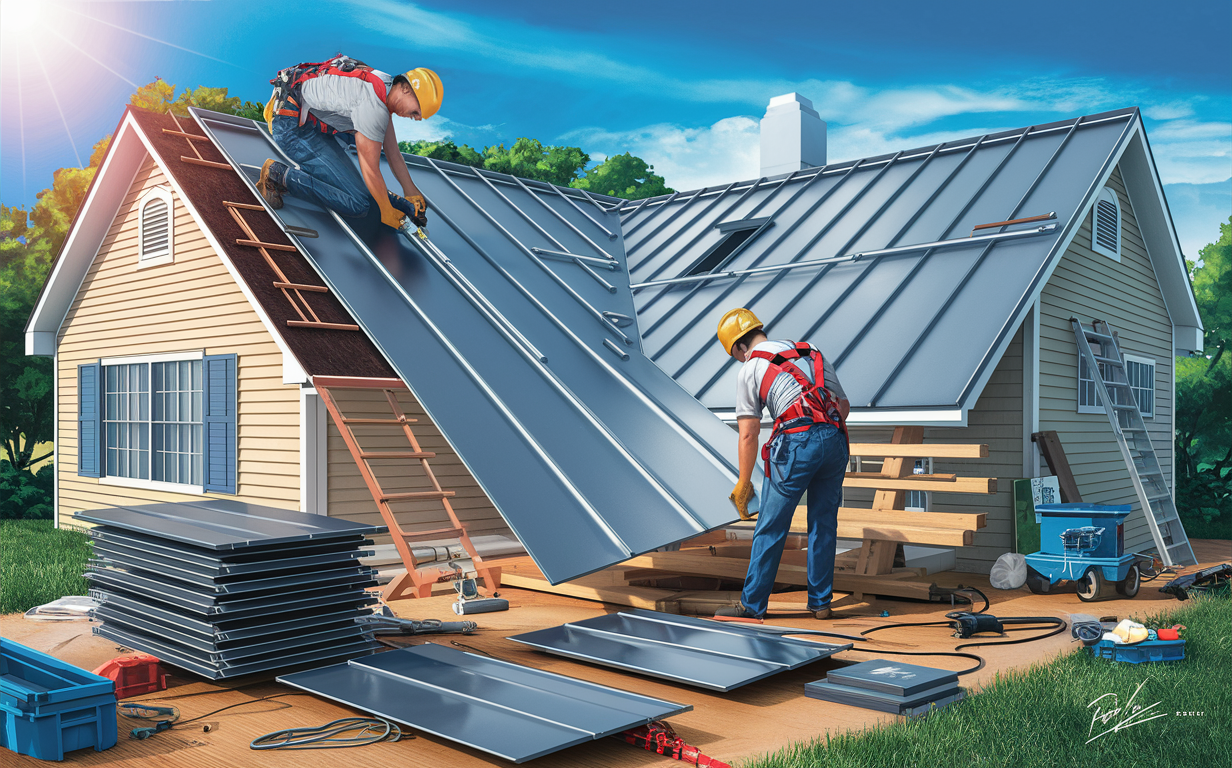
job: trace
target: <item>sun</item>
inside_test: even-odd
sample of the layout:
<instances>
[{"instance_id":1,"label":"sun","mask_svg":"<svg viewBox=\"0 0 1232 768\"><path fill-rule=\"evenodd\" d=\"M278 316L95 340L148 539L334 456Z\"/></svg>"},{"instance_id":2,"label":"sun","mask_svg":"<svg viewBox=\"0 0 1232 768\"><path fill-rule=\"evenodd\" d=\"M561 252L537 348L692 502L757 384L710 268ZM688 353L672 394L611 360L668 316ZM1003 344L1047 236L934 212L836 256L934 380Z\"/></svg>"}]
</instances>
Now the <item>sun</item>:
<instances>
[{"instance_id":1,"label":"sun","mask_svg":"<svg viewBox=\"0 0 1232 768\"><path fill-rule=\"evenodd\" d=\"M43 9L46 4L38 0L4 0L0 5L0 25L7 35L16 36L24 35L43 21Z\"/></svg>"}]
</instances>

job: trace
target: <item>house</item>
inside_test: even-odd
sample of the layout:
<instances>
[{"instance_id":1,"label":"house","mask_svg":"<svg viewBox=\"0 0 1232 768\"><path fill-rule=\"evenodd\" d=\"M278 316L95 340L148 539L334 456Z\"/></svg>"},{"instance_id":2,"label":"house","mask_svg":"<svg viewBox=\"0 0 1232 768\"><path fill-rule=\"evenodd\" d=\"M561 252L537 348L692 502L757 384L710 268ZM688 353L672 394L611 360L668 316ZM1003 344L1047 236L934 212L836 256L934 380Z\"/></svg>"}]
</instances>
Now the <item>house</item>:
<instances>
[{"instance_id":1,"label":"house","mask_svg":"<svg viewBox=\"0 0 1232 768\"><path fill-rule=\"evenodd\" d=\"M824 124L808 100L793 94L773 100L762 124L762 178L627 203L619 209L645 352L712 410L733 422L736 365L713 341L718 318L730 307L749 307L767 324L771 337L811 340L823 350L851 398L851 440L885 442L896 424L922 426L924 443L987 443L991 456L986 460L920 459L921 471L996 477L998 493L989 497L917 492L905 501L908 508L987 513L987 525L957 555L957 570L987 572L999 554L1014 551L1012 479L1041 476L1040 455L1030 436L1045 429L1058 432L1084 501L1136 505L1124 531L1126 552L1154 548L1152 536L1089 370L1080 365L1072 318L1105 320L1119 333L1131 382L1171 492L1174 402L1173 357L1202 351L1202 325L1139 111L1127 109L826 165ZM846 489L847 503L867 501L870 493Z\"/></svg>"},{"instance_id":2,"label":"house","mask_svg":"<svg viewBox=\"0 0 1232 768\"><path fill-rule=\"evenodd\" d=\"M391 525L391 541L403 558L412 543L489 535L519 540L554 584L731 523L736 436L723 420L731 415L732 368L713 341L714 323L725 308L745 304L764 315L776 335L814 339L832 356L854 403L853 436L883 441L896 425L920 425L926 442L989 444L991 459L959 467L939 458L924 469L1010 479L1038 474L1031 432L1058 430L1086 499L1129 502L1132 492L1108 425L1079 380L1069 315L1107 318L1139 360L1138 378L1160 454L1171 467L1172 351L1201 349L1200 324L1137 110L1127 110L840 164L824 165L824 142L806 130L804 102L789 98L774 114L797 122L794 142L769 160L796 168L756 180L633 203L417 157L407 159L434 209L431 241L400 236L370 220L349 221L293 198L276 213L265 208L251 186L261 162L277 151L258 123L197 109L188 119L128 108L27 326L27 353L55 357L57 521L86 508L219 497ZM1013 544L1008 482L981 501L918 493L908 506L987 513L988 523L959 554L958 568L982 572ZM918 245L966 235L974 226L1051 213L1031 224L921 250ZM1125 544L1150 545L1143 520L1134 519Z\"/></svg>"}]
</instances>

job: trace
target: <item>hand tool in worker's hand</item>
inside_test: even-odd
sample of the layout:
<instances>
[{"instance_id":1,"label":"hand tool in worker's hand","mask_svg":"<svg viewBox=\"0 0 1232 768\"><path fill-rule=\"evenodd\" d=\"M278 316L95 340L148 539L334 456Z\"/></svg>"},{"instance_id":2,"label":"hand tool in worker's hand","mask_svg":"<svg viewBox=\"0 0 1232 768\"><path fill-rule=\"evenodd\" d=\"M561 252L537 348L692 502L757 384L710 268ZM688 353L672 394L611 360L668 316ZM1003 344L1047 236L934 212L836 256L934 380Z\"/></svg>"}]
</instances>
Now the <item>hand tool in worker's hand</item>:
<instances>
[{"instance_id":1,"label":"hand tool in worker's hand","mask_svg":"<svg viewBox=\"0 0 1232 768\"><path fill-rule=\"evenodd\" d=\"M739 480L729 498L736 507L741 520L752 520L754 516L749 514L748 510L748 506L754 495L754 489L750 480Z\"/></svg>"},{"instance_id":2,"label":"hand tool in worker's hand","mask_svg":"<svg viewBox=\"0 0 1232 768\"><path fill-rule=\"evenodd\" d=\"M389 191L390 204L397 210L404 214L409 222L418 229L414 234L418 234L422 238L426 239L428 235L426 211L426 200L420 195L414 195L408 199ZM410 234L411 230L407 223L403 221L401 228Z\"/></svg>"}]
</instances>

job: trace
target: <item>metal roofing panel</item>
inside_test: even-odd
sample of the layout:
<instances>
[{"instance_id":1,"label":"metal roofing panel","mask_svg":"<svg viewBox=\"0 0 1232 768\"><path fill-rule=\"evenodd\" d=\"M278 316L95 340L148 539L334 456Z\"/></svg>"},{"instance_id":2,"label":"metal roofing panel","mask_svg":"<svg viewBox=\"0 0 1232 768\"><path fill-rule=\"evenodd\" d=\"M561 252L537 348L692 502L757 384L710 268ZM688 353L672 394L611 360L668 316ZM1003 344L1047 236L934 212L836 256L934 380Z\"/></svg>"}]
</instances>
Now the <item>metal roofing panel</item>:
<instances>
[{"instance_id":1,"label":"metal roofing panel","mask_svg":"<svg viewBox=\"0 0 1232 768\"><path fill-rule=\"evenodd\" d=\"M90 531L95 552L143 557L146 562L217 578L232 577L251 574L269 574L285 571L314 570L324 568L358 566L361 558L372 556L376 550L357 550L354 543L343 544L341 549L303 554L296 550L294 556L233 563L208 558L179 548L117 535L111 532L103 535L101 527L94 527Z\"/></svg>"},{"instance_id":2,"label":"metal roofing panel","mask_svg":"<svg viewBox=\"0 0 1232 768\"><path fill-rule=\"evenodd\" d=\"M687 711L692 707L646 697L429 643L411 648L395 650L333 666L279 677L277 681L518 763Z\"/></svg>"},{"instance_id":3,"label":"metal roofing panel","mask_svg":"<svg viewBox=\"0 0 1232 768\"><path fill-rule=\"evenodd\" d=\"M411 156L416 182L433 206L432 241L403 237L369 219L347 221L288 195L277 215L284 224L313 230L319 237L297 239L300 247L397 370L551 582L567 580L732 521L736 515L727 495L735 476L735 434L641 353L617 218L596 205L550 186ZM252 122L196 111L195 116L237 167L250 174L277 149ZM576 254L587 260L560 259L551 252Z\"/></svg>"},{"instance_id":4,"label":"metal roofing panel","mask_svg":"<svg viewBox=\"0 0 1232 768\"><path fill-rule=\"evenodd\" d=\"M636 610L601 616L506 638L546 652L719 691L729 691L768 676L799 667L851 648L852 644L830 644L788 638L735 625L645 610Z\"/></svg>"},{"instance_id":5,"label":"metal roofing panel","mask_svg":"<svg viewBox=\"0 0 1232 768\"><path fill-rule=\"evenodd\" d=\"M250 549L329 539L354 539L386 532L386 527L362 524L340 518L309 514L225 499L205 499L200 501L118 506L74 512L74 517L95 524L106 525L212 550Z\"/></svg>"},{"instance_id":6,"label":"metal roofing panel","mask_svg":"<svg viewBox=\"0 0 1232 768\"><path fill-rule=\"evenodd\" d=\"M713 329L724 310L748 306L765 322L772 338L808 339L820 346L837 370L856 411L865 408L949 409L973 406L981 383L1015 329L1027 301L1074 228L1136 119L1137 110L1126 110L798 172L780 180L741 183L727 188L726 197L777 221L716 272L848 256L856 258L785 271L672 285L643 284L682 276L714 239L696 234L718 223L719 214L695 215L705 205L714 213L729 207L722 194L684 210L693 193L625 205L623 225L640 234L626 238L644 344L650 356L709 408L734 408L735 363L714 342ZM968 237L974 225L1051 212L1057 215L1052 223L987 230L991 232L1027 232L1021 239L972 241L869 256L860 253ZM640 232L657 230L653 241Z\"/></svg>"}]
</instances>

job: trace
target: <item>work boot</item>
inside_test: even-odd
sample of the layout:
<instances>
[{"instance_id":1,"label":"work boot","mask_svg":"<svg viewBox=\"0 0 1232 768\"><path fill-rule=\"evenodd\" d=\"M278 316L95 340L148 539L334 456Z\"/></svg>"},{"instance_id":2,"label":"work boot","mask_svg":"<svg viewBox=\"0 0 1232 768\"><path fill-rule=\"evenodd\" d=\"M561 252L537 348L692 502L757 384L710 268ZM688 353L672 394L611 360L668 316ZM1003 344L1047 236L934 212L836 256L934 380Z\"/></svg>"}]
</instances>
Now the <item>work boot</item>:
<instances>
[{"instance_id":1,"label":"work boot","mask_svg":"<svg viewBox=\"0 0 1232 768\"><path fill-rule=\"evenodd\" d=\"M280 209L283 205L282 194L287 191L285 184L285 179L288 166L273 159L267 159L263 165L257 183L257 188L263 198L271 208Z\"/></svg>"},{"instance_id":2,"label":"work boot","mask_svg":"<svg viewBox=\"0 0 1232 768\"><path fill-rule=\"evenodd\" d=\"M726 606L718 608L715 613L715 617L741 618L748 619L759 619L761 618L748 609L742 604L738 604L734 606Z\"/></svg>"},{"instance_id":3,"label":"work boot","mask_svg":"<svg viewBox=\"0 0 1232 768\"><path fill-rule=\"evenodd\" d=\"M831 608L827 607L820 609L812 611L816 619L827 619L831 618L832 614Z\"/></svg>"}]
</instances>

